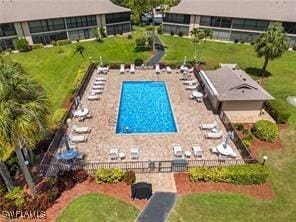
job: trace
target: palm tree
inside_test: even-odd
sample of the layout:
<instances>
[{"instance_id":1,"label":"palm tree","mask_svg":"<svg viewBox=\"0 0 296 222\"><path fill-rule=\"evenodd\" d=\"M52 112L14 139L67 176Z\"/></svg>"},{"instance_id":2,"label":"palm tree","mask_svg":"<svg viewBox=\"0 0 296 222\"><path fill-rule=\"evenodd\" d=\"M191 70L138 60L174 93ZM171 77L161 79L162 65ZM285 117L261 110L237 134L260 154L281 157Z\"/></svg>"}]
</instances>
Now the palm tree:
<instances>
[{"instance_id":1,"label":"palm tree","mask_svg":"<svg viewBox=\"0 0 296 222\"><path fill-rule=\"evenodd\" d=\"M85 47L79 44L77 44L75 48L75 53L79 53L82 57L84 57L83 54L86 49L85 48Z\"/></svg>"},{"instance_id":2,"label":"palm tree","mask_svg":"<svg viewBox=\"0 0 296 222\"><path fill-rule=\"evenodd\" d=\"M282 26L275 25L270 27L269 27L266 32L260 34L260 35L256 41L255 45L255 49L258 57L264 57L264 62L262 70L262 77L264 77L269 60L272 60L281 56L284 52L288 50L289 46L287 37Z\"/></svg>"},{"instance_id":3,"label":"palm tree","mask_svg":"<svg viewBox=\"0 0 296 222\"><path fill-rule=\"evenodd\" d=\"M203 32L197 28L193 28L190 32L191 37L194 44L194 58L196 63L197 53L197 47L196 49L197 44L201 41L200 40L204 38Z\"/></svg>"},{"instance_id":4,"label":"palm tree","mask_svg":"<svg viewBox=\"0 0 296 222\"><path fill-rule=\"evenodd\" d=\"M204 30L203 31L204 39L204 43L205 45L206 41L208 38L211 39L213 38L213 31L210 29L206 29Z\"/></svg>"},{"instance_id":5,"label":"palm tree","mask_svg":"<svg viewBox=\"0 0 296 222\"><path fill-rule=\"evenodd\" d=\"M0 147L5 147L5 149L11 149L15 150L19 163L21 169L32 194L36 194L34 183L26 162L23 155L22 150L25 148L29 148L34 147L36 143L42 139L47 131L49 110L49 105L48 98L45 96L44 91L38 83L28 77L20 65L7 62L2 59L0 62Z\"/></svg>"}]
</instances>

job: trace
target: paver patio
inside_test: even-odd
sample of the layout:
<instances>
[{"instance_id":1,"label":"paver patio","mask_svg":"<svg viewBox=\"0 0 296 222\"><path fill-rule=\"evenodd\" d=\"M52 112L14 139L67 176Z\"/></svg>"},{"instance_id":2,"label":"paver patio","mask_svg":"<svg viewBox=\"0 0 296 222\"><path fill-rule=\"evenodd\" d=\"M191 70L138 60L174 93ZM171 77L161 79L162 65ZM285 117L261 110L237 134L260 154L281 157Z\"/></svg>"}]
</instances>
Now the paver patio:
<instances>
[{"instance_id":1,"label":"paver patio","mask_svg":"<svg viewBox=\"0 0 296 222\"><path fill-rule=\"evenodd\" d=\"M78 122L75 118L72 123L82 126L88 126L92 128L91 132L88 136L88 142L77 144L77 149L86 155L86 161L110 161L109 156L109 150L111 146L119 146L120 152L124 152L127 157L121 161L131 161L130 156L130 148L137 145L140 149L140 156L139 160L170 160L175 159L173 154L172 143L179 143L182 147L183 151L192 151L192 144L199 144L204 152L203 159L217 159L216 155L211 154L209 149L215 147L222 142L222 139L214 140L204 138L205 131L199 129L199 124L204 123L210 123L215 120L219 123L219 128L226 132L218 116L213 114L203 103L198 103L194 100L188 99L192 91L186 90L183 84L175 70L171 74L161 73L158 78L154 70L137 70L135 74L119 74L119 70L112 70L106 75L107 79L103 93L98 101L87 101L87 96L93 84L94 78L99 76L94 72L88 86L82 99L82 104L88 107L93 117L92 119L88 119L83 122ZM143 134L139 135L135 134L120 135L115 133L116 127L116 123L120 99L121 83L126 80L133 80L137 81L142 80L153 81L157 81L158 79L166 82L178 130L178 133L162 134ZM237 154L239 154L233 143L230 144ZM189 159L194 159L193 154Z\"/></svg>"}]
</instances>

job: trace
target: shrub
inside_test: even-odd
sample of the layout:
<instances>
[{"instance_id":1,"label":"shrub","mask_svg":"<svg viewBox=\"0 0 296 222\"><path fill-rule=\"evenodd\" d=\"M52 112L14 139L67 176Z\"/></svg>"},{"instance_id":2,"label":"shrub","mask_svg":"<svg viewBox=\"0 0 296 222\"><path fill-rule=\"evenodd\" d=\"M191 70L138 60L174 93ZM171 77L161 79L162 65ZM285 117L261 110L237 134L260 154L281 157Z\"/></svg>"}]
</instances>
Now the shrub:
<instances>
[{"instance_id":1,"label":"shrub","mask_svg":"<svg viewBox=\"0 0 296 222\"><path fill-rule=\"evenodd\" d=\"M235 38L234 43L238 43L239 41L240 40L236 39Z\"/></svg>"},{"instance_id":2,"label":"shrub","mask_svg":"<svg viewBox=\"0 0 296 222\"><path fill-rule=\"evenodd\" d=\"M24 190L20 187L14 187L12 191L6 194L5 197L7 200L12 201L15 206L18 207L23 207L25 203L25 194Z\"/></svg>"},{"instance_id":3,"label":"shrub","mask_svg":"<svg viewBox=\"0 0 296 222\"><path fill-rule=\"evenodd\" d=\"M73 172L71 171L60 171L57 176L57 187L58 187L60 192L64 192L62 191L70 189L75 186L75 181L73 177Z\"/></svg>"},{"instance_id":4,"label":"shrub","mask_svg":"<svg viewBox=\"0 0 296 222\"><path fill-rule=\"evenodd\" d=\"M183 37L183 32L180 31L178 34L179 37Z\"/></svg>"},{"instance_id":5,"label":"shrub","mask_svg":"<svg viewBox=\"0 0 296 222\"><path fill-rule=\"evenodd\" d=\"M236 130L241 131L245 128L244 127L243 124L239 123L236 123L234 126Z\"/></svg>"},{"instance_id":6,"label":"shrub","mask_svg":"<svg viewBox=\"0 0 296 222\"><path fill-rule=\"evenodd\" d=\"M243 145L248 148L251 144L251 141L246 138L243 138L242 141Z\"/></svg>"},{"instance_id":7,"label":"shrub","mask_svg":"<svg viewBox=\"0 0 296 222\"><path fill-rule=\"evenodd\" d=\"M287 122L291 115L291 113L286 109L284 104L278 100L271 102L267 102L265 105L266 110L273 118L277 123L283 123Z\"/></svg>"},{"instance_id":8,"label":"shrub","mask_svg":"<svg viewBox=\"0 0 296 222\"><path fill-rule=\"evenodd\" d=\"M55 46L57 45L57 43L54 39L52 42L51 40L51 44Z\"/></svg>"},{"instance_id":9,"label":"shrub","mask_svg":"<svg viewBox=\"0 0 296 222\"><path fill-rule=\"evenodd\" d=\"M55 128L59 128L59 127L63 126L67 112L67 109L65 108L59 108L61 109L57 109L54 113L52 119L52 123Z\"/></svg>"},{"instance_id":10,"label":"shrub","mask_svg":"<svg viewBox=\"0 0 296 222\"><path fill-rule=\"evenodd\" d=\"M31 45L32 50L36 49L43 48L43 44L35 44Z\"/></svg>"},{"instance_id":11,"label":"shrub","mask_svg":"<svg viewBox=\"0 0 296 222\"><path fill-rule=\"evenodd\" d=\"M60 40L56 41L56 45L58 46L70 44L72 43L72 41L67 39L65 40Z\"/></svg>"},{"instance_id":12,"label":"shrub","mask_svg":"<svg viewBox=\"0 0 296 222\"><path fill-rule=\"evenodd\" d=\"M124 174L122 170L117 168L114 168L110 169L98 169L95 176L96 178L96 182L99 183L117 183L121 181L122 181Z\"/></svg>"},{"instance_id":13,"label":"shrub","mask_svg":"<svg viewBox=\"0 0 296 222\"><path fill-rule=\"evenodd\" d=\"M171 36L174 36L174 32L172 30L170 33Z\"/></svg>"},{"instance_id":14,"label":"shrub","mask_svg":"<svg viewBox=\"0 0 296 222\"><path fill-rule=\"evenodd\" d=\"M128 39L133 39L133 35L132 34L128 34Z\"/></svg>"},{"instance_id":15,"label":"shrub","mask_svg":"<svg viewBox=\"0 0 296 222\"><path fill-rule=\"evenodd\" d=\"M106 36L105 28L101 26L99 29L100 35L102 38L105 38Z\"/></svg>"},{"instance_id":16,"label":"shrub","mask_svg":"<svg viewBox=\"0 0 296 222\"><path fill-rule=\"evenodd\" d=\"M157 33L159 34L163 34L163 31L162 26L159 26L157 29Z\"/></svg>"},{"instance_id":17,"label":"shrub","mask_svg":"<svg viewBox=\"0 0 296 222\"><path fill-rule=\"evenodd\" d=\"M243 135L249 135L249 130L247 129L243 129L242 132Z\"/></svg>"},{"instance_id":18,"label":"shrub","mask_svg":"<svg viewBox=\"0 0 296 222\"><path fill-rule=\"evenodd\" d=\"M79 170L77 171L76 171L73 173L74 175L73 174L73 178L77 183L81 183L85 181L86 179L87 181L88 176L87 172L84 170Z\"/></svg>"},{"instance_id":19,"label":"shrub","mask_svg":"<svg viewBox=\"0 0 296 222\"><path fill-rule=\"evenodd\" d=\"M31 48L28 42L25 38L22 38L18 39L14 39L13 42L15 48L21 52L26 52L31 50Z\"/></svg>"},{"instance_id":20,"label":"shrub","mask_svg":"<svg viewBox=\"0 0 296 222\"><path fill-rule=\"evenodd\" d=\"M137 60L136 58L134 62L135 66L140 66L144 63L143 59L137 58Z\"/></svg>"},{"instance_id":21,"label":"shrub","mask_svg":"<svg viewBox=\"0 0 296 222\"><path fill-rule=\"evenodd\" d=\"M258 120L254 125L252 129L252 133L259 139L263 141L270 142L274 142L277 137L278 137L279 133L279 131L278 126L270 121L266 120Z\"/></svg>"},{"instance_id":22,"label":"shrub","mask_svg":"<svg viewBox=\"0 0 296 222\"><path fill-rule=\"evenodd\" d=\"M250 44L253 45L256 43L253 41L251 41Z\"/></svg>"},{"instance_id":23,"label":"shrub","mask_svg":"<svg viewBox=\"0 0 296 222\"><path fill-rule=\"evenodd\" d=\"M241 39L240 43L243 44L246 42L242 40Z\"/></svg>"},{"instance_id":24,"label":"shrub","mask_svg":"<svg viewBox=\"0 0 296 222\"><path fill-rule=\"evenodd\" d=\"M146 31L153 31L153 27L151 26L147 26L146 29Z\"/></svg>"},{"instance_id":25,"label":"shrub","mask_svg":"<svg viewBox=\"0 0 296 222\"><path fill-rule=\"evenodd\" d=\"M71 90L72 95L73 94L78 90L81 85L83 79L89 66L88 62L86 61L84 61L80 66L78 70L74 80L73 83Z\"/></svg>"},{"instance_id":26,"label":"shrub","mask_svg":"<svg viewBox=\"0 0 296 222\"><path fill-rule=\"evenodd\" d=\"M124 174L123 180L126 184L130 185L134 183L136 180L135 172L133 171L126 171Z\"/></svg>"},{"instance_id":27,"label":"shrub","mask_svg":"<svg viewBox=\"0 0 296 222\"><path fill-rule=\"evenodd\" d=\"M152 48L152 46L153 42L152 37L144 38L146 37L143 37L136 39L136 50L145 50L149 49L148 50Z\"/></svg>"},{"instance_id":28,"label":"shrub","mask_svg":"<svg viewBox=\"0 0 296 222\"><path fill-rule=\"evenodd\" d=\"M245 165L239 165L227 167L214 167L216 168L205 167L191 168L189 171L189 177L192 182L202 181L207 182L209 181L214 182L223 182L237 184L264 184L268 175L267 171L265 167L259 164L247 164Z\"/></svg>"}]
</instances>

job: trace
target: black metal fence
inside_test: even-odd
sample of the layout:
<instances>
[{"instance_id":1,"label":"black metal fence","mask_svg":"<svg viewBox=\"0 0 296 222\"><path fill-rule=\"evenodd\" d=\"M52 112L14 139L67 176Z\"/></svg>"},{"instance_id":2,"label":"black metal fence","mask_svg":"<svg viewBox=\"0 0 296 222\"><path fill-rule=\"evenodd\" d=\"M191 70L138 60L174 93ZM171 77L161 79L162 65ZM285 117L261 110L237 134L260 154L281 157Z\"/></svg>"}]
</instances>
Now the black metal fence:
<instances>
[{"instance_id":1,"label":"black metal fence","mask_svg":"<svg viewBox=\"0 0 296 222\"><path fill-rule=\"evenodd\" d=\"M75 103L73 100L70 106L67 111L66 115L65 115L63 127L59 128L56 132L55 135L48 148L40 163L41 167L49 165L54 154L57 150L62 139L66 131L66 119L71 118L73 114L72 114L71 110L74 108L75 109L77 108ZM74 94L75 97L79 96L81 98L85 90L94 71L96 67L94 63L93 63L91 64L90 64L81 82L81 84L79 88Z\"/></svg>"},{"instance_id":2,"label":"black metal fence","mask_svg":"<svg viewBox=\"0 0 296 222\"><path fill-rule=\"evenodd\" d=\"M71 163L67 164L63 163L55 163L42 165L42 169L45 176L54 176L60 171L64 171L85 170L89 175L94 175L97 170L102 168L107 169L113 168L117 168L121 169L125 171L133 171L136 173L158 173L181 172L185 172L194 167L224 167L236 165L240 165L252 162L251 160L236 159L222 160L196 160L178 159L173 160L149 161L141 161L119 162L97 162L75 163Z\"/></svg>"}]
</instances>

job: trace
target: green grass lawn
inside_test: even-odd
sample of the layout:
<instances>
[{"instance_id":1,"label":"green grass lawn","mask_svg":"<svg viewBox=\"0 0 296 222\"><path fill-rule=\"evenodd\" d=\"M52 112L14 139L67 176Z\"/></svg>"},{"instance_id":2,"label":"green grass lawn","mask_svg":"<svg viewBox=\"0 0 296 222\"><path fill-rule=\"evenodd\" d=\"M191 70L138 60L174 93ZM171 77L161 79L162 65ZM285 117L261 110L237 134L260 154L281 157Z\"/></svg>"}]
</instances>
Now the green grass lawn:
<instances>
[{"instance_id":1,"label":"green grass lawn","mask_svg":"<svg viewBox=\"0 0 296 222\"><path fill-rule=\"evenodd\" d=\"M99 61L99 57L102 56L103 62L107 63L112 62L119 62L132 63L137 58L141 58L145 61L150 56L150 52L135 52L134 47L135 47L135 38L142 35L142 29L137 28L135 32L133 33L134 39L128 39L126 35L106 38L102 44L95 41L83 42L78 43L82 45L86 48L84 59L78 54L74 54L76 44L73 44L48 48L37 49L30 52L15 54L9 56L13 61L21 63L27 72L40 82L46 90L50 99L52 106L52 112L62 106L67 96L80 65L84 61L88 61L88 57L92 57L94 61Z\"/></svg>"},{"instance_id":2,"label":"green grass lawn","mask_svg":"<svg viewBox=\"0 0 296 222\"><path fill-rule=\"evenodd\" d=\"M136 208L121 201L107 196L95 194L88 194L80 197L71 202L68 206L57 219L58 222L73 222L77 221L78 222L83 221L92 222L105 221L103 222L114 221L122 221L126 222L130 221L131 222L135 220L139 212Z\"/></svg>"},{"instance_id":3,"label":"green grass lawn","mask_svg":"<svg viewBox=\"0 0 296 222\"><path fill-rule=\"evenodd\" d=\"M206 62L206 69L213 69L217 67L219 63L237 63L243 69L254 76L263 65L263 59L257 57L253 46L247 45L227 43L213 42L206 41L206 44L202 43L199 45L197 50L198 58ZM268 66L268 70L272 75L265 81L265 87L277 100L277 102L282 104L292 115L289 121L296 127L296 108L288 104L286 100L288 96L296 96L296 52L290 51L280 58L270 62ZM174 37L166 35L160 35L160 38L166 47L166 56L162 59L166 62L182 62L186 55L188 60L193 60L194 54L194 47L191 39L186 38Z\"/></svg>"},{"instance_id":4,"label":"green grass lawn","mask_svg":"<svg viewBox=\"0 0 296 222\"><path fill-rule=\"evenodd\" d=\"M278 151L272 151L261 153L261 155L267 155L269 159L267 163L270 173L270 178L276 193L276 198L269 201L257 200L245 196L228 193L217 193L195 194L179 198L175 207L170 216L169 220L170 222L205 221L209 222L214 221L220 222L235 221L259 221L274 222L295 221L296 215L296 192L296 178L295 173L296 167L295 162L296 154L295 150L296 138L296 129L291 129L282 133L281 136L285 148L282 152Z\"/></svg>"}]
</instances>

